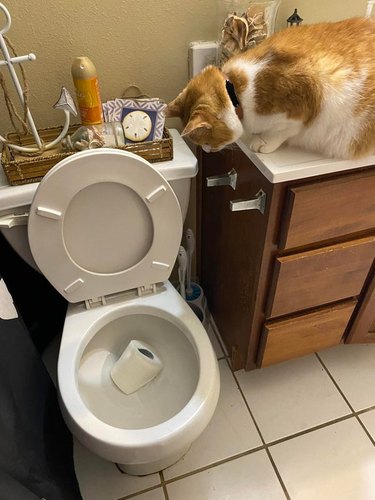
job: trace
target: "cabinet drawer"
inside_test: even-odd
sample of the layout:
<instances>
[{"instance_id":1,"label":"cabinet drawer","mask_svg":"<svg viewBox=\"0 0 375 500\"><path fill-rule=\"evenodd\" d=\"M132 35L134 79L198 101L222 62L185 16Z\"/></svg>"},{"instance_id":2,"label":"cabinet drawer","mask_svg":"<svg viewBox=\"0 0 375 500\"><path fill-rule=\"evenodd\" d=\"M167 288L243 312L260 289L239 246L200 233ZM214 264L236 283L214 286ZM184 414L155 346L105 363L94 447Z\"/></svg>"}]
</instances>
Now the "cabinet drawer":
<instances>
[{"instance_id":1,"label":"cabinet drawer","mask_svg":"<svg viewBox=\"0 0 375 500\"><path fill-rule=\"evenodd\" d=\"M277 258L267 311L267 317L274 317L288 314L298 311L319 306L351 297L357 296L360 292L375 256L375 235L343 243Z\"/></svg>"},{"instance_id":2,"label":"cabinet drawer","mask_svg":"<svg viewBox=\"0 0 375 500\"><path fill-rule=\"evenodd\" d=\"M349 320L356 304L356 300L350 300L333 306L322 308L319 310L297 317L270 322L265 324L261 345L261 353L258 365L262 367L318 351L322 349L336 345L340 343Z\"/></svg>"},{"instance_id":3,"label":"cabinet drawer","mask_svg":"<svg viewBox=\"0 0 375 500\"><path fill-rule=\"evenodd\" d=\"M347 175L341 178L307 184L289 189L285 211L286 217L281 229L279 246L283 249L293 248L342 236L357 232L375 228L375 171L364 171L359 173Z\"/></svg>"}]
</instances>

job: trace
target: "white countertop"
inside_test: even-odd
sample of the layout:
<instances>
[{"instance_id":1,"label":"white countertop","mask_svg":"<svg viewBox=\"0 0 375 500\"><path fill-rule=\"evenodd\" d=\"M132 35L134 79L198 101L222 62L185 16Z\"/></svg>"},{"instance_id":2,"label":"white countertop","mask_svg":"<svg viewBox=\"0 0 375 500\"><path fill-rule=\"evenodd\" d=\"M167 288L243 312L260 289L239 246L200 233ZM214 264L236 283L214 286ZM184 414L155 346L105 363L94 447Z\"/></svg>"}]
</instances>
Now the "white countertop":
<instances>
[{"instance_id":1,"label":"white countertop","mask_svg":"<svg viewBox=\"0 0 375 500\"><path fill-rule=\"evenodd\" d=\"M173 159L168 161L153 163L153 166L169 181L184 178L197 176L198 168L198 163L196 157L181 136L178 131L174 129L169 130L173 140ZM40 182L14 186L10 186L2 167L0 169L0 210L6 208L7 209L20 206L30 205L38 186Z\"/></svg>"},{"instance_id":2,"label":"white countertop","mask_svg":"<svg viewBox=\"0 0 375 500\"><path fill-rule=\"evenodd\" d=\"M337 173L371 165L375 165L375 154L358 160L337 160L325 157L315 153L296 148L286 146L282 146L274 152L266 154L262 153L255 153L249 150L244 141L244 140L236 141L240 148L271 183L276 183L332 173Z\"/></svg>"}]
</instances>

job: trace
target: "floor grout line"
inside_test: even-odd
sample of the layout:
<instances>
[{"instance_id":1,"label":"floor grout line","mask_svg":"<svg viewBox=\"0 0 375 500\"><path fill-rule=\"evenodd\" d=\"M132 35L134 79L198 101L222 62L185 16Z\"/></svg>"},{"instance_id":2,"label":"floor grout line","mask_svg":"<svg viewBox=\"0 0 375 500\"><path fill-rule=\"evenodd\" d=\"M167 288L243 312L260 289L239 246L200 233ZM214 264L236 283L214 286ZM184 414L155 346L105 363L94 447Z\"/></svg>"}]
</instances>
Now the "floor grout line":
<instances>
[{"instance_id":1,"label":"floor grout line","mask_svg":"<svg viewBox=\"0 0 375 500\"><path fill-rule=\"evenodd\" d=\"M245 456L250 455L256 452L260 451L265 448L262 446L258 446L258 447L248 450L215 462L186 473L180 475L166 480L166 484L170 484L197 474L205 471L236 460Z\"/></svg>"},{"instance_id":2,"label":"floor grout line","mask_svg":"<svg viewBox=\"0 0 375 500\"><path fill-rule=\"evenodd\" d=\"M361 410L357 410L356 413L357 414L359 415L370 412L371 411L375 410L375 405Z\"/></svg>"},{"instance_id":3,"label":"floor grout line","mask_svg":"<svg viewBox=\"0 0 375 500\"><path fill-rule=\"evenodd\" d=\"M369 432L364 424L359 417L360 414L364 413L364 411L356 411L350 403L349 401L330 372L327 366L326 366L321 358L318 353L314 353L335 386L338 391L344 400L351 410L353 415L357 420L360 425L363 429L367 436L370 440L374 447L375 445L375 441L374 439ZM367 412L370 409L366 409Z\"/></svg>"},{"instance_id":4,"label":"floor grout line","mask_svg":"<svg viewBox=\"0 0 375 500\"><path fill-rule=\"evenodd\" d=\"M151 487L139 490L136 492L124 496L117 499L118 500L129 500L135 498L135 499L139 496L150 491L156 490L157 489L161 487L163 491L164 496L165 500L169 500L169 498L166 486L166 482L164 476L163 471L159 471L158 473L159 475L160 483Z\"/></svg>"},{"instance_id":5,"label":"floor grout line","mask_svg":"<svg viewBox=\"0 0 375 500\"><path fill-rule=\"evenodd\" d=\"M348 414L322 423L301 431L295 433L289 436L286 436L282 438L277 439L266 444L270 447L283 443L302 436L316 431L329 426L336 424L354 417L355 415L352 413L348 413Z\"/></svg>"},{"instance_id":6,"label":"floor grout line","mask_svg":"<svg viewBox=\"0 0 375 500\"><path fill-rule=\"evenodd\" d=\"M166 486L166 482L164 476L163 470L159 472L159 476L161 481L163 491L165 499L165 500L169 500L169 497L168 492Z\"/></svg>"},{"instance_id":7,"label":"floor grout line","mask_svg":"<svg viewBox=\"0 0 375 500\"><path fill-rule=\"evenodd\" d=\"M344 400L350 409L353 414L356 412L337 383L333 376L328 369L319 355L319 353L315 352L314 354L326 372L329 377Z\"/></svg>"},{"instance_id":8,"label":"floor grout line","mask_svg":"<svg viewBox=\"0 0 375 500\"><path fill-rule=\"evenodd\" d=\"M271 454L268 448L268 446L265 440L258 424L254 416L246 399L242 389L234 371L231 368L229 360L227 358L227 363L243 400L255 426L258 433L263 444L263 448L266 452L275 473L279 481L281 487L287 499L290 500L291 498L278 470Z\"/></svg>"},{"instance_id":9,"label":"floor grout line","mask_svg":"<svg viewBox=\"0 0 375 500\"><path fill-rule=\"evenodd\" d=\"M115 500L128 500L136 498L141 495L157 489L161 487L161 485L159 484L154 486L140 490L139 490L136 492L118 498ZM168 500L168 498L165 499Z\"/></svg>"},{"instance_id":10,"label":"floor grout line","mask_svg":"<svg viewBox=\"0 0 375 500\"><path fill-rule=\"evenodd\" d=\"M284 482L282 479L280 472L279 472L275 462L267 445L266 444L265 449L265 450L276 475L279 481L281 488L282 488L287 500L291 500L291 498Z\"/></svg>"},{"instance_id":11,"label":"floor grout line","mask_svg":"<svg viewBox=\"0 0 375 500\"><path fill-rule=\"evenodd\" d=\"M238 389L250 415L263 444L252 449L212 463L210 464L166 480L164 479L163 487L166 488L166 485L194 475L216 467L262 450L266 452L275 473L286 496L287 500L291 500L290 496L274 461L269 448L276 445L329 426L356 416L356 413L360 414L375 409L375 406L357 412L348 404L349 413L340 417L322 423L301 431L270 442L266 442L247 401L234 371L232 370L229 357L225 355L217 359L218 361L225 360L236 383ZM216 338L217 336L215 328L213 328ZM216 339L220 342L220 338Z\"/></svg>"},{"instance_id":12,"label":"floor grout line","mask_svg":"<svg viewBox=\"0 0 375 500\"><path fill-rule=\"evenodd\" d=\"M118 500L127 500L135 497L143 493L162 487L167 500L169 500L166 491L166 485L197 474L226 463L231 462L248 455L264 450L267 454L278 478L282 487L283 485L279 472L270 452L269 448L276 445L315 431L343 421L347 420L356 416L354 412L323 423L318 425L291 435L266 443L253 417L246 400L245 401L246 405L262 440L263 444L259 446L224 459L220 460L186 473L166 480L161 470L159 475L163 475L163 481L162 479L161 484L133 493L131 495L119 498ZM373 407L356 412L359 414L366 413L375 408L374 406ZM282 488L288 500L291 499L286 488ZM239 387L241 393L242 395L242 391Z\"/></svg>"}]
</instances>

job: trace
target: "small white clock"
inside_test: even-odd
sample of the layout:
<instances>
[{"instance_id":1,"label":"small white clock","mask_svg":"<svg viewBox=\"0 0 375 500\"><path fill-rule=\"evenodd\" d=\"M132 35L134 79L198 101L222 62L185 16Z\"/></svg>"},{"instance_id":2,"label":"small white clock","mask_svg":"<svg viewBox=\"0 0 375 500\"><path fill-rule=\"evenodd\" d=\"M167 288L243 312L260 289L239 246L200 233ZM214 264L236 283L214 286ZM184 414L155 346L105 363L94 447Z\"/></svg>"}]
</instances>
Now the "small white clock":
<instances>
[{"instance_id":1,"label":"small white clock","mask_svg":"<svg viewBox=\"0 0 375 500\"><path fill-rule=\"evenodd\" d=\"M143 111L137 110L129 113L125 116L122 122L125 136L128 139L135 142L139 142L144 140L148 137L151 132L152 128L152 122L148 114Z\"/></svg>"}]
</instances>

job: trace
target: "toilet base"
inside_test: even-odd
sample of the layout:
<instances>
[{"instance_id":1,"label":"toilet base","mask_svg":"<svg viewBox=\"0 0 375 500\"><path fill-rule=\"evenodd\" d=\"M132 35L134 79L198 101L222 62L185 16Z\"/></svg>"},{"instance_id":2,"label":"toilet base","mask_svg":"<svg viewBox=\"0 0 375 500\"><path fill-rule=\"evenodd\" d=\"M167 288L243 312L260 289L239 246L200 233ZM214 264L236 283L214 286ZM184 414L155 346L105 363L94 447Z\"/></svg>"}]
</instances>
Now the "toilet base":
<instances>
[{"instance_id":1,"label":"toilet base","mask_svg":"<svg viewBox=\"0 0 375 500\"><path fill-rule=\"evenodd\" d=\"M191 446L190 444L182 450L161 460L158 460L154 462L141 464L122 464L116 463L117 467L123 472L130 475L142 476L158 472L165 469L170 466L174 464L178 461L187 453Z\"/></svg>"}]
</instances>

